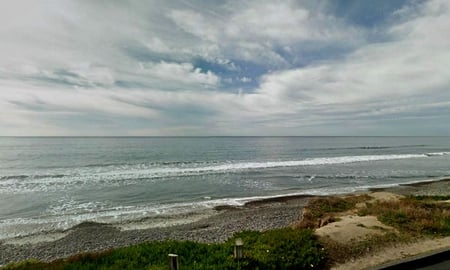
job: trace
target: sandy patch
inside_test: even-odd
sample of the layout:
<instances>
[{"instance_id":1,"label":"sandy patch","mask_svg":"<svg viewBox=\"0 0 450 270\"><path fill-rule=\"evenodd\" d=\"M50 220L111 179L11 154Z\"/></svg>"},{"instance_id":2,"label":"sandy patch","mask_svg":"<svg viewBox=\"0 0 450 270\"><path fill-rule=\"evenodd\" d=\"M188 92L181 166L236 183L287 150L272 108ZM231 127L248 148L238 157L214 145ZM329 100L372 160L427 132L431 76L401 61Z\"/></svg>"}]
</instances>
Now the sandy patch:
<instances>
[{"instance_id":1,"label":"sandy patch","mask_svg":"<svg viewBox=\"0 0 450 270\"><path fill-rule=\"evenodd\" d=\"M397 194L389 192L373 192L368 194L370 197L374 198L375 201L397 201L404 197L404 196Z\"/></svg>"},{"instance_id":2,"label":"sandy patch","mask_svg":"<svg viewBox=\"0 0 450 270\"><path fill-rule=\"evenodd\" d=\"M340 243L347 243L351 241L357 241L364 240L367 236L379 234L384 234L386 231L395 230L391 227L383 224L374 216L365 216L348 215L339 217L340 220L326 225L320 228L316 229L315 233L321 237L326 237Z\"/></svg>"},{"instance_id":3,"label":"sandy patch","mask_svg":"<svg viewBox=\"0 0 450 270\"><path fill-rule=\"evenodd\" d=\"M373 199L357 204L355 209L337 215L338 221L327 224L324 226L319 228L315 231L318 236L329 238L337 242L345 244L354 241L361 241L372 235L380 235L385 233L388 231L394 231L395 229L382 223L374 216L359 216L356 214L357 210L364 207L368 203L372 203L376 201L397 201L405 196L401 195L383 191L379 192L372 192L367 194Z\"/></svg>"},{"instance_id":4,"label":"sandy patch","mask_svg":"<svg viewBox=\"0 0 450 270\"><path fill-rule=\"evenodd\" d=\"M322 237L328 237L333 240L343 244L353 241L363 240L368 236L376 234L382 234L389 231L396 231L392 227L384 225L374 216L364 216L360 217L355 214L357 209L364 207L366 203L372 203L376 201L397 201L405 197L402 195L382 191L367 193L373 199L357 204L356 209L349 211L339 218L342 220L327 225L316 230L316 234ZM363 269L373 269L378 266L393 262L450 248L450 237L436 239L423 239L415 243L401 243L391 247L387 247L377 251L372 252L355 260L334 266L330 269L342 270Z\"/></svg>"},{"instance_id":5,"label":"sandy patch","mask_svg":"<svg viewBox=\"0 0 450 270\"><path fill-rule=\"evenodd\" d=\"M379 192L371 192L366 194L373 198L365 202L361 202L356 204L355 208L356 208L353 212L357 212L355 210L360 209L366 207L366 203L373 203L377 201L382 202L397 201L405 197L405 196L398 194L389 192L381 191Z\"/></svg>"}]
</instances>

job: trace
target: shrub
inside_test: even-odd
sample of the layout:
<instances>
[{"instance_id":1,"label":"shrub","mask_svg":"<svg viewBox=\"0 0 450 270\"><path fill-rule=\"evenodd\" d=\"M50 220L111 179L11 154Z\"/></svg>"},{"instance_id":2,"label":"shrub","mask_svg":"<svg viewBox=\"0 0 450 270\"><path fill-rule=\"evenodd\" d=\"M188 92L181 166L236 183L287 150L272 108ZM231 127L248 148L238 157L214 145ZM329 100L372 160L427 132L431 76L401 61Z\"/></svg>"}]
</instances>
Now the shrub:
<instances>
[{"instance_id":1,"label":"shrub","mask_svg":"<svg viewBox=\"0 0 450 270\"><path fill-rule=\"evenodd\" d=\"M441 197L428 197L424 196L416 197L410 196L397 201L376 202L368 205L364 208L360 210L360 214L367 215L376 215L380 221L386 224L394 227L403 232L415 235L428 234L446 236L450 236L450 205L435 200L436 198L443 200Z\"/></svg>"},{"instance_id":2,"label":"shrub","mask_svg":"<svg viewBox=\"0 0 450 270\"><path fill-rule=\"evenodd\" d=\"M8 270L12 269L16 270L33 269L38 269L36 270L43 269L50 269L44 267L48 266L44 263L37 260L31 259L32 260L27 260L20 262L14 263L10 263L3 268L3 269Z\"/></svg>"},{"instance_id":3,"label":"shrub","mask_svg":"<svg viewBox=\"0 0 450 270\"><path fill-rule=\"evenodd\" d=\"M303 230L288 228L275 230L263 233L251 232L245 232L237 234L236 237L242 238L246 247L244 252L243 269L316 269L321 267L324 263L325 255L324 251L313 234L312 230Z\"/></svg>"},{"instance_id":4,"label":"shrub","mask_svg":"<svg viewBox=\"0 0 450 270\"><path fill-rule=\"evenodd\" d=\"M37 261L29 261L8 265L6 269L67 269L71 270L86 269L150 269L154 270L167 269L168 265L168 253L174 253L179 255L180 268L185 269L215 269L219 270L236 269L238 263L233 257L234 240L238 237L244 240L244 257L240 262L241 269L318 269L324 264L325 255L311 230L304 230L287 228L264 232L256 232L250 231L239 233L233 238L224 243L216 244L209 244L186 241L176 241L150 242L138 245L97 253L87 253L74 256L64 260L59 260L49 263L45 263Z\"/></svg>"},{"instance_id":5,"label":"shrub","mask_svg":"<svg viewBox=\"0 0 450 270\"><path fill-rule=\"evenodd\" d=\"M321 218L328 217L330 223L336 220L336 219L332 214L343 212L353 209L357 203L362 202L371 198L367 195L351 195L353 196L339 197L333 196L316 198L311 200L308 204L303 211L303 215L302 219L298 225L298 227L303 228L308 228L313 229L319 227Z\"/></svg>"}]
</instances>

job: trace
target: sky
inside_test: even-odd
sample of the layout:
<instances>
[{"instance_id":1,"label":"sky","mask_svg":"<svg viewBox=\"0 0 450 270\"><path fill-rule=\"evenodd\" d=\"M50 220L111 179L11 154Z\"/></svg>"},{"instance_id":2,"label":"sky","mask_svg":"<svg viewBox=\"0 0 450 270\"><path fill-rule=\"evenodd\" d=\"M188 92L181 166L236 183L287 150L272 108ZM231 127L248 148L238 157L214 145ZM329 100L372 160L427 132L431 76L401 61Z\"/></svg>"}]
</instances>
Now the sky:
<instances>
[{"instance_id":1,"label":"sky","mask_svg":"<svg viewBox=\"0 0 450 270\"><path fill-rule=\"evenodd\" d=\"M409 1L401 0L360 1L356 0L249 1L86 0L16 0L0 2L0 136L266 136L407 135L450 135L450 0Z\"/></svg>"}]
</instances>

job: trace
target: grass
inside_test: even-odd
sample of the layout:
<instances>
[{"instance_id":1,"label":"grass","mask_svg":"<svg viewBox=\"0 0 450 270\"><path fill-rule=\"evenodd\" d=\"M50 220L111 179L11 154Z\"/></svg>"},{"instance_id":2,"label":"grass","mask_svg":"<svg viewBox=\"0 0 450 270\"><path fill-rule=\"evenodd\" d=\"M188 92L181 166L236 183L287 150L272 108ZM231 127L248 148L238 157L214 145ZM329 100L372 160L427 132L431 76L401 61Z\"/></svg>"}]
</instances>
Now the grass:
<instances>
[{"instance_id":1,"label":"grass","mask_svg":"<svg viewBox=\"0 0 450 270\"><path fill-rule=\"evenodd\" d=\"M308 228L313 229L319 227L322 219L326 218L328 223L338 221L339 218L336 217L335 214L351 210L355 208L356 204L370 199L369 195L352 195L354 196L339 197L335 196L323 197L316 198L311 200L306 207L303 212L303 217L301 222L296 226L302 228Z\"/></svg>"},{"instance_id":2,"label":"grass","mask_svg":"<svg viewBox=\"0 0 450 270\"><path fill-rule=\"evenodd\" d=\"M419 195L417 196L411 196L416 200L433 201L443 201L450 200L450 195L437 195L429 196Z\"/></svg>"},{"instance_id":3,"label":"grass","mask_svg":"<svg viewBox=\"0 0 450 270\"><path fill-rule=\"evenodd\" d=\"M312 199L304 211L303 220L296 229L287 228L263 232L248 231L239 233L225 243L217 244L208 244L185 241L173 241L153 242L97 253L80 254L63 260L59 260L48 263L32 260L9 265L4 269L71 269L144 269L159 270L168 268L168 253L175 253L179 255L181 269L237 269L237 262L233 257L233 244L236 238L241 238L244 243L244 256L240 263L241 269L321 269L329 267L333 263L341 263L361 256L368 253L399 242L411 242L420 238L432 236L450 236L450 204L443 201L449 200L450 196L411 196L395 201L383 201L367 202L372 198L367 195L355 195L344 197L324 197ZM317 239L314 235L312 229L317 228L323 219L327 218L331 222L339 219L339 213L350 211L356 211L356 203L365 202L365 206L358 208L357 215L375 215L382 223L396 228L396 232L387 231L382 235L374 235L361 241L356 241L345 244L335 242L330 239Z\"/></svg>"},{"instance_id":4,"label":"grass","mask_svg":"<svg viewBox=\"0 0 450 270\"><path fill-rule=\"evenodd\" d=\"M450 196L409 196L399 200L383 201L377 201L370 203L366 202L364 207L358 209L358 215L371 215L375 216L382 222L387 225L395 227L399 232L410 234L411 236L426 235L450 236L450 204L443 202L450 199ZM354 209L357 203L368 201L371 198L367 195L353 195L355 196L339 197L331 196L312 200L304 210L303 221L297 226L303 228L318 228L322 219L326 218L331 222L338 220L337 214Z\"/></svg>"},{"instance_id":5,"label":"grass","mask_svg":"<svg viewBox=\"0 0 450 270\"><path fill-rule=\"evenodd\" d=\"M328 262L342 263L349 260L354 259L368 253L400 242L404 243L413 242L420 238L432 236L450 236L450 204L443 202L450 199L450 196L409 196L397 201L376 201L371 203L367 202L372 198L367 195L355 195L344 197L327 197L311 200L304 212L303 221L297 226L303 228L315 228L320 227L321 223L326 219L330 222L337 221L340 213L352 210L356 211L356 203L365 202L365 206L361 207L357 210L357 215L372 215L377 217L382 223L396 228L396 232L387 232L381 235L373 235L363 240L351 242L347 244L339 243L327 238L320 239L321 243L327 251ZM363 223L356 226L364 227Z\"/></svg>"},{"instance_id":6,"label":"grass","mask_svg":"<svg viewBox=\"0 0 450 270\"><path fill-rule=\"evenodd\" d=\"M390 246L394 244L401 243L413 242L414 239L407 235L403 234L389 232L383 235L373 235L363 240L351 242L347 244L342 244L327 238L321 239L321 243L327 251L327 260L330 264L337 263L342 263L359 258L371 252L380 250L385 247Z\"/></svg>"},{"instance_id":7,"label":"grass","mask_svg":"<svg viewBox=\"0 0 450 270\"><path fill-rule=\"evenodd\" d=\"M423 196L417 197L413 196L409 196L397 201L376 202L371 204L366 204L365 208L360 209L359 215L372 215L377 216L380 221L387 225L392 226L401 232L409 234L412 236L430 235L441 236L450 236L450 204L441 202L447 200L447 196L435 196L429 197Z\"/></svg>"},{"instance_id":8,"label":"grass","mask_svg":"<svg viewBox=\"0 0 450 270\"><path fill-rule=\"evenodd\" d=\"M239 233L225 243L215 244L209 244L186 241L173 241L151 242L129 247L117 249L99 253L91 253L81 254L62 260L57 260L49 263L45 263L33 260L7 265L5 269L43 269L67 269L71 270L82 269L144 269L159 270L168 268L168 253L174 253L179 255L180 269L237 269L237 262L233 256L234 240L240 237L244 243L243 258L239 261L241 269L320 269L324 266L326 258L322 247L314 235L312 230L285 228L264 232L247 231Z\"/></svg>"}]
</instances>

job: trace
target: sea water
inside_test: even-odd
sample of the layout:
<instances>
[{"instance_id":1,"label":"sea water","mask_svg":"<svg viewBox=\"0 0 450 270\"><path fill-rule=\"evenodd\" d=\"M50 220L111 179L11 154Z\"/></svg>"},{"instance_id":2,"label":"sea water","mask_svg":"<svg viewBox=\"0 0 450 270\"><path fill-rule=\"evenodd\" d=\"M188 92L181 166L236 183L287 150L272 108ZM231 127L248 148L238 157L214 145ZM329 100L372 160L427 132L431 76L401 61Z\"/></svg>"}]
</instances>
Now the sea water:
<instances>
[{"instance_id":1,"label":"sea water","mask_svg":"<svg viewBox=\"0 0 450 270\"><path fill-rule=\"evenodd\" d=\"M337 194L428 180L432 181L450 176L450 137L444 137L0 137L0 239L52 231L65 230L85 221L125 224L144 221L155 226L165 226L185 222L219 205L241 205L249 201L263 198L293 194L318 195Z\"/></svg>"}]
</instances>

